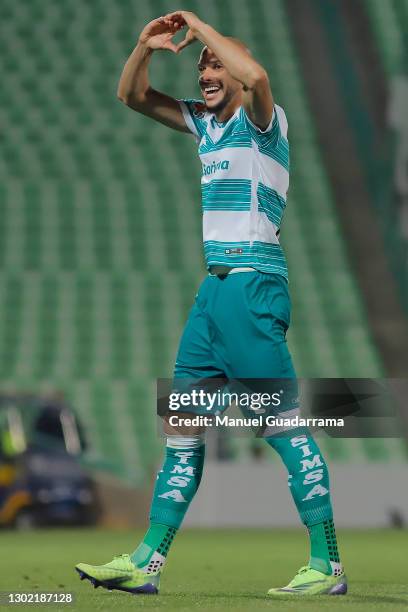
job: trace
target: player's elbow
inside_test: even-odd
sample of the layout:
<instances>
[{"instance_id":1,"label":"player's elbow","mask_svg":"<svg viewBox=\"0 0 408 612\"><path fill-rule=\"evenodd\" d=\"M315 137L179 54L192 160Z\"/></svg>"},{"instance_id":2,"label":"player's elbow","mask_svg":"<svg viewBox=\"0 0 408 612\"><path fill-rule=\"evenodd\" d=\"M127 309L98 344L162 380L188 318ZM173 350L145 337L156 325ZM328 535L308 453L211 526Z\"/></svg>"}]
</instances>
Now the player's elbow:
<instances>
[{"instance_id":1,"label":"player's elbow","mask_svg":"<svg viewBox=\"0 0 408 612\"><path fill-rule=\"evenodd\" d=\"M133 92L128 92L118 89L117 96L120 101L127 106L132 108L136 110L142 107L144 100L144 96L140 95L137 95Z\"/></svg>"},{"instance_id":2,"label":"player's elbow","mask_svg":"<svg viewBox=\"0 0 408 612\"><path fill-rule=\"evenodd\" d=\"M131 100L132 96L132 93L120 87L119 87L117 91L117 97L122 103L126 105L130 105Z\"/></svg>"},{"instance_id":3,"label":"player's elbow","mask_svg":"<svg viewBox=\"0 0 408 612\"><path fill-rule=\"evenodd\" d=\"M119 100L120 101L126 105L128 105L130 95L128 91L122 87L121 87L119 83L119 86L117 90L117 97Z\"/></svg>"},{"instance_id":4,"label":"player's elbow","mask_svg":"<svg viewBox=\"0 0 408 612\"><path fill-rule=\"evenodd\" d=\"M252 69L249 75L247 81L247 87L252 90L264 87L269 84L269 79L266 71L260 66Z\"/></svg>"},{"instance_id":5,"label":"player's elbow","mask_svg":"<svg viewBox=\"0 0 408 612\"><path fill-rule=\"evenodd\" d=\"M126 105L128 105L128 96L118 91L117 93L117 97L119 101Z\"/></svg>"}]
</instances>

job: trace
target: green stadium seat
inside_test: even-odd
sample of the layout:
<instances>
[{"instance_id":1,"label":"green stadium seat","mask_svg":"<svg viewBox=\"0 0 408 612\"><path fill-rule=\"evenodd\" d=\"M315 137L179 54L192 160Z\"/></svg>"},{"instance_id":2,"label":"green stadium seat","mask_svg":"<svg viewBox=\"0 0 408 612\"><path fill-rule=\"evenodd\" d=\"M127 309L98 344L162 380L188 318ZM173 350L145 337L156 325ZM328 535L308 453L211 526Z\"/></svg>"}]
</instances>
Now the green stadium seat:
<instances>
[{"instance_id":1,"label":"green stadium seat","mask_svg":"<svg viewBox=\"0 0 408 612\"><path fill-rule=\"evenodd\" d=\"M172 8L167 0L137 6L129 0L118 3L102 2L34 0L22 3L2 0L0 19L8 25L1 42L3 87L0 96L2 163L0 167L0 376L11 385L37 388L45 382L62 387L88 426L90 439L101 464L122 476L143 481L156 461L158 445L154 412L154 378L170 375L183 323L205 271L202 260L199 183L200 165L192 138L172 132L126 109L115 97L121 67L145 21ZM370 335L359 296L347 259L346 250L308 106L283 0L227 0L222 3L210 0L204 5L193 2L203 18L244 39L270 72L276 98L285 108L289 118L293 165L292 182L282 234L288 257L294 313L289 338L299 376L377 376L383 371ZM177 97L197 97L195 52L188 50L179 56L164 55L152 70L154 85ZM327 451L335 459L346 460L349 446L343 441L328 440ZM371 446L362 445L360 455L371 457ZM130 461L135 470L130 474L125 470ZM382 0L375 1L378 12Z\"/></svg>"}]
</instances>

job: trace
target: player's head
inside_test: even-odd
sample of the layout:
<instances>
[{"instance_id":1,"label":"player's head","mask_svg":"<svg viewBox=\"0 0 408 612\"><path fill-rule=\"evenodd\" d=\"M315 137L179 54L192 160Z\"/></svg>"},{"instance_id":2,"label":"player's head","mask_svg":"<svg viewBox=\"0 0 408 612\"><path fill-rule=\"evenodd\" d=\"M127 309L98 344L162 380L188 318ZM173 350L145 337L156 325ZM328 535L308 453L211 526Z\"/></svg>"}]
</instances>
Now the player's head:
<instances>
[{"instance_id":1,"label":"player's head","mask_svg":"<svg viewBox=\"0 0 408 612\"><path fill-rule=\"evenodd\" d=\"M238 104L242 95L243 87L241 83L233 78L210 48L204 46L201 52L198 64L199 76L199 84L203 98L209 111L216 113L222 111L235 97ZM249 53L249 51L243 42L238 39L231 37L227 37L238 45Z\"/></svg>"}]
</instances>

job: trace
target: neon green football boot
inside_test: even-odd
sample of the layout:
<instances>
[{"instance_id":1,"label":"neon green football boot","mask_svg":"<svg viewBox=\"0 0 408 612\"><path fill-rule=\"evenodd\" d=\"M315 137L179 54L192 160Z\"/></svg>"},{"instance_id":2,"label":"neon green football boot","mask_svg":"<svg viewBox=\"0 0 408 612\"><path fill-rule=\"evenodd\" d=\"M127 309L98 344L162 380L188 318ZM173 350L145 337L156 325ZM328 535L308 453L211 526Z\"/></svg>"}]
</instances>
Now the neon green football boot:
<instances>
[{"instance_id":1,"label":"neon green football boot","mask_svg":"<svg viewBox=\"0 0 408 612\"><path fill-rule=\"evenodd\" d=\"M110 590L120 590L135 594L158 594L160 577L160 572L150 573L146 573L137 568L132 562L128 554L123 554L116 557L109 563L102 565L91 565L84 563L79 563L75 568L80 576L81 580L88 579L96 588L100 586Z\"/></svg>"},{"instance_id":2,"label":"neon green football boot","mask_svg":"<svg viewBox=\"0 0 408 612\"><path fill-rule=\"evenodd\" d=\"M295 596L297 595L304 596L325 594L334 595L343 595L347 593L347 579L343 571L337 576L331 575L327 575L308 566L301 568L289 584L285 587L277 588L273 588L268 591L268 596Z\"/></svg>"}]
</instances>

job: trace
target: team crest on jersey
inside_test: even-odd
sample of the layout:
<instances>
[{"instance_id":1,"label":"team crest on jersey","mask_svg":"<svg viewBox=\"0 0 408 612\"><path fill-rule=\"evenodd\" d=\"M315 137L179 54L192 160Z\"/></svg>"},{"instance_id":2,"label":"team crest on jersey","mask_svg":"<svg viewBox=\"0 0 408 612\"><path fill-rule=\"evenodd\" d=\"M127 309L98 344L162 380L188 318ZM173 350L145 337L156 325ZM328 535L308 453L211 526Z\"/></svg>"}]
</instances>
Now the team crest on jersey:
<instances>
[{"instance_id":1,"label":"team crest on jersey","mask_svg":"<svg viewBox=\"0 0 408 612\"><path fill-rule=\"evenodd\" d=\"M199 119L203 118L206 111L206 107L204 103L198 102L193 104L193 115Z\"/></svg>"}]
</instances>

